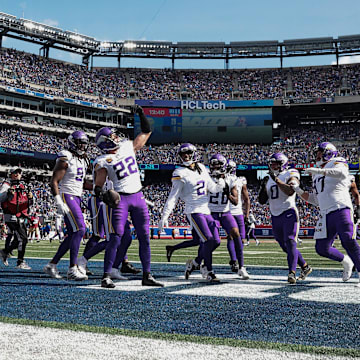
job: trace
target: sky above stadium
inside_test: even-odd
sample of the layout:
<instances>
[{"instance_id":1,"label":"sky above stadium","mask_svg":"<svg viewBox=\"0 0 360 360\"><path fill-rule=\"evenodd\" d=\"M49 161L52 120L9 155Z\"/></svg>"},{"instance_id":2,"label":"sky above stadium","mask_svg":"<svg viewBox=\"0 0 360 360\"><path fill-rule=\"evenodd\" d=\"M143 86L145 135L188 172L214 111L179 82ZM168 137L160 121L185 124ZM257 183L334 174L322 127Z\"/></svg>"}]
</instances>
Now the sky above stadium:
<instances>
[{"instance_id":1,"label":"sky above stadium","mask_svg":"<svg viewBox=\"0 0 360 360\"><path fill-rule=\"evenodd\" d=\"M101 41L148 40L163 40L175 43L179 41L221 41L227 43L234 41L280 40L321 37L359 34L358 23L360 0L319 0L315 1L305 0L301 1L267 0L250 1L228 0L184 0L180 1L170 0L105 0L101 1L89 0L64 0L60 1L38 0L0 0L0 11L23 18L32 20L93 37ZM335 56L317 56L315 57L284 59L284 66L329 65L335 61ZM224 60L176 60L175 68L224 68ZM230 60L230 68L280 67L279 59L257 60ZM171 67L171 62L167 60L122 59L121 67L151 67L158 68ZM39 53L39 46L34 45L4 37L3 46L31 52ZM77 63L81 63L80 56L50 49L50 57ZM101 59L94 60L94 66L117 66L116 59ZM341 62L360 62L360 56L342 58Z\"/></svg>"}]
</instances>

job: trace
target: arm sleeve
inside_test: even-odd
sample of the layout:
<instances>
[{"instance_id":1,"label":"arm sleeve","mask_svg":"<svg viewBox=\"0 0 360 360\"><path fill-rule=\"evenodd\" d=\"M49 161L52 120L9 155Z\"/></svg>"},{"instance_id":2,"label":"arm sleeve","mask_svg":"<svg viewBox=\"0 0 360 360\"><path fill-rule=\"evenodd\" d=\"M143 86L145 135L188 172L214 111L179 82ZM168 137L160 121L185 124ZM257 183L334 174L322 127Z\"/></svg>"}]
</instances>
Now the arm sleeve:
<instances>
[{"instance_id":1,"label":"arm sleeve","mask_svg":"<svg viewBox=\"0 0 360 360\"><path fill-rule=\"evenodd\" d=\"M162 218L167 219L173 210L176 204L178 198L183 187L183 182L180 180L174 180L172 186L170 193L163 209L163 213Z\"/></svg>"},{"instance_id":2,"label":"arm sleeve","mask_svg":"<svg viewBox=\"0 0 360 360\"><path fill-rule=\"evenodd\" d=\"M348 176L348 171L346 167L342 165L343 166L337 166L333 168L329 169L324 169L325 171L325 175L331 177L337 178L339 179L344 178Z\"/></svg>"},{"instance_id":3,"label":"arm sleeve","mask_svg":"<svg viewBox=\"0 0 360 360\"><path fill-rule=\"evenodd\" d=\"M140 113L139 111L140 125L141 131L146 134L151 132L151 127L150 123L143 110L141 109Z\"/></svg>"},{"instance_id":4,"label":"arm sleeve","mask_svg":"<svg viewBox=\"0 0 360 360\"><path fill-rule=\"evenodd\" d=\"M323 175L331 177L340 179L342 178L346 178L348 175L348 167L346 164L342 163L338 163L332 168L328 168L318 169L318 173Z\"/></svg>"}]
</instances>

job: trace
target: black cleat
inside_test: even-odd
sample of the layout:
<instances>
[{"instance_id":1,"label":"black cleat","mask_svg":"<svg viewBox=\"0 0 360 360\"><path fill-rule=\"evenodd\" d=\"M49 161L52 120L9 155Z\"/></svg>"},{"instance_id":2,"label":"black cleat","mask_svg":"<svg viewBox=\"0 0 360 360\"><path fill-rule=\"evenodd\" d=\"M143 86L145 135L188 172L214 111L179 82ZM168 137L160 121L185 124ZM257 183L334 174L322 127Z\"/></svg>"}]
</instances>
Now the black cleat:
<instances>
[{"instance_id":1,"label":"black cleat","mask_svg":"<svg viewBox=\"0 0 360 360\"><path fill-rule=\"evenodd\" d=\"M302 281L306 279L306 278L313 270L309 265L305 265L307 266L301 269L301 271L300 276L296 279Z\"/></svg>"},{"instance_id":2,"label":"black cleat","mask_svg":"<svg viewBox=\"0 0 360 360\"><path fill-rule=\"evenodd\" d=\"M87 276L91 276L95 274L93 273L87 266L85 267L86 273Z\"/></svg>"},{"instance_id":3,"label":"black cleat","mask_svg":"<svg viewBox=\"0 0 360 360\"><path fill-rule=\"evenodd\" d=\"M170 262L173 251L173 246L166 246L166 254L168 262Z\"/></svg>"},{"instance_id":4,"label":"black cleat","mask_svg":"<svg viewBox=\"0 0 360 360\"><path fill-rule=\"evenodd\" d=\"M233 261L232 260L229 262L230 268L231 266L231 271L235 273L238 273L239 269L238 265L236 261L237 260Z\"/></svg>"},{"instance_id":5,"label":"black cleat","mask_svg":"<svg viewBox=\"0 0 360 360\"><path fill-rule=\"evenodd\" d=\"M216 277L216 275L211 271L209 272L208 273L206 278L208 282L213 283L219 283L220 281L220 279Z\"/></svg>"},{"instance_id":6,"label":"black cleat","mask_svg":"<svg viewBox=\"0 0 360 360\"><path fill-rule=\"evenodd\" d=\"M115 285L111 279L112 278L107 277L105 278L103 278L101 282L101 287L106 288L115 288Z\"/></svg>"},{"instance_id":7,"label":"black cleat","mask_svg":"<svg viewBox=\"0 0 360 360\"><path fill-rule=\"evenodd\" d=\"M6 266L10 265L8 264L8 260L7 260L9 256L4 250L0 250L0 256L1 260L5 266Z\"/></svg>"},{"instance_id":8,"label":"black cleat","mask_svg":"<svg viewBox=\"0 0 360 360\"><path fill-rule=\"evenodd\" d=\"M145 273L142 280L142 286L153 286L164 287L164 284L161 283L156 281L150 273Z\"/></svg>"},{"instance_id":9,"label":"black cleat","mask_svg":"<svg viewBox=\"0 0 360 360\"><path fill-rule=\"evenodd\" d=\"M294 285L292 284L296 284L296 276L294 272L290 272L288 275L288 283Z\"/></svg>"},{"instance_id":10,"label":"black cleat","mask_svg":"<svg viewBox=\"0 0 360 360\"><path fill-rule=\"evenodd\" d=\"M194 260L190 259L188 260L187 260L185 268L185 279L188 280L191 274L194 270L198 270L200 269L200 265L196 265L194 264Z\"/></svg>"},{"instance_id":11,"label":"black cleat","mask_svg":"<svg viewBox=\"0 0 360 360\"><path fill-rule=\"evenodd\" d=\"M137 274L141 272L142 271L134 267L131 263L127 262L126 263L122 263L121 270L120 268L121 273L133 274Z\"/></svg>"}]
</instances>

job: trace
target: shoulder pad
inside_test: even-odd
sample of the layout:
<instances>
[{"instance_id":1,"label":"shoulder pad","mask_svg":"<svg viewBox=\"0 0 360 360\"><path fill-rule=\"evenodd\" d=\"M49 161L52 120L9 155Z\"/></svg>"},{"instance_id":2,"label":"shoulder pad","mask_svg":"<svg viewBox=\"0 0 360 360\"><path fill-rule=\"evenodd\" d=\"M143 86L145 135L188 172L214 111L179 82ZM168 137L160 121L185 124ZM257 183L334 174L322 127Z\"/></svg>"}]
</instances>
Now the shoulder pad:
<instances>
[{"instance_id":1,"label":"shoulder pad","mask_svg":"<svg viewBox=\"0 0 360 360\"><path fill-rule=\"evenodd\" d=\"M246 177L242 176L241 175L238 179L242 182L243 185L246 185L247 184L247 180Z\"/></svg>"},{"instance_id":2,"label":"shoulder pad","mask_svg":"<svg viewBox=\"0 0 360 360\"><path fill-rule=\"evenodd\" d=\"M56 160L60 160L65 161L67 162L71 160L73 156L71 152L67 150L63 150L57 154L57 156Z\"/></svg>"},{"instance_id":3,"label":"shoulder pad","mask_svg":"<svg viewBox=\"0 0 360 360\"><path fill-rule=\"evenodd\" d=\"M171 181L177 180L181 180L182 176L181 176L184 168L178 168L174 170L172 176Z\"/></svg>"},{"instance_id":4,"label":"shoulder pad","mask_svg":"<svg viewBox=\"0 0 360 360\"><path fill-rule=\"evenodd\" d=\"M293 168L288 170L288 174L291 176L297 176L299 175L299 171L296 169Z\"/></svg>"}]
</instances>

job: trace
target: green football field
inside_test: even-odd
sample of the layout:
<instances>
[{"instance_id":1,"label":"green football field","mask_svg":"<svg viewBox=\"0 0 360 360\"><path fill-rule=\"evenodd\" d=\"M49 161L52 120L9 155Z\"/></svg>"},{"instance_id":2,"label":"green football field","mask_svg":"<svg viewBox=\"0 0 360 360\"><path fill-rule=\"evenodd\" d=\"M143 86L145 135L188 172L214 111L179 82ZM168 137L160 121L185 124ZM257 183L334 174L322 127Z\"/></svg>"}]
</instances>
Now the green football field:
<instances>
[{"instance_id":1,"label":"green football field","mask_svg":"<svg viewBox=\"0 0 360 360\"><path fill-rule=\"evenodd\" d=\"M255 246L255 242L251 241L249 246L244 246L244 260L245 266L251 265L258 266L287 267L286 256L277 243L272 239L260 239L260 246ZM314 245L315 241L312 239L304 239L298 247L306 261L314 268L342 268L341 264L322 257L316 254ZM38 243L29 243L26 252L26 257L31 258L51 258L55 253L59 245L58 241L51 242L42 240ZM184 240L179 238L175 240L169 239L155 239L151 241L152 262L167 262L165 247L167 245L174 245ZM196 257L197 251L197 246L190 248L177 250L172 256L171 262L181 263L185 263L187 259ZM229 260L229 256L226 245L226 239L223 239L219 248L215 250L213 257L213 264L228 264ZM130 261L139 262L138 249L138 241L134 240L129 248L128 255ZM103 251L91 260L103 260L104 254ZM345 253L338 239L334 244L339 250ZM82 243L79 254L82 254L84 247ZM69 254L65 254L64 260L68 258ZM0 246L3 246L4 242L0 240Z\"/></svg>"}]
</instances>

